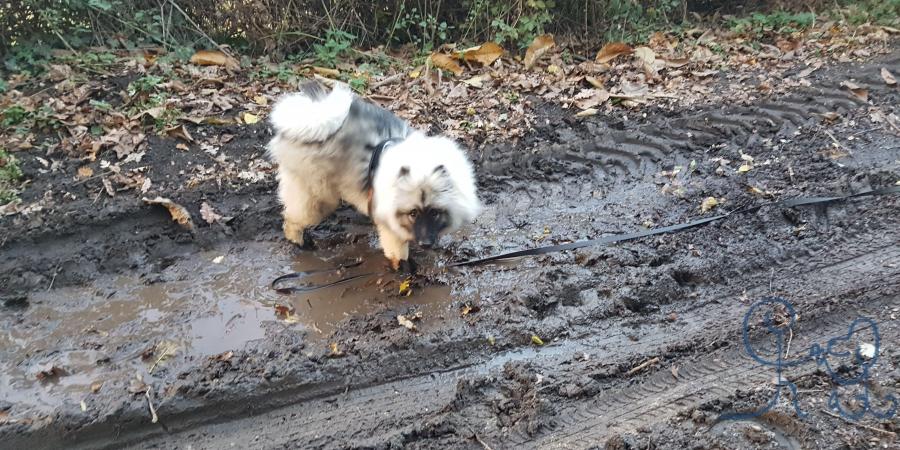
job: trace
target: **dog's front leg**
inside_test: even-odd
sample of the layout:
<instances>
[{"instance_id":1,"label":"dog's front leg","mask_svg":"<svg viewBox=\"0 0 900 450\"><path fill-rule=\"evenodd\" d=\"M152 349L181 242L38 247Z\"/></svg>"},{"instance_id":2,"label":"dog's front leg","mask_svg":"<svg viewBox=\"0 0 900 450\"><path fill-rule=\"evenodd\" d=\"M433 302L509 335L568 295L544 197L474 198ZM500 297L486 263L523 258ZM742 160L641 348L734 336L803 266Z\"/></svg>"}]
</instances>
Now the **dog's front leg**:
<instances>
[{"instance_id":1,"label":"dog's front leg","mask_svg":"<svg viewBox=\"0 0 900 450\"><path fill-rule=\"evenodd\" d=\"M377 223L377 228L381 245L386 258L390 261L391 266L394 270L398 270L403 266L407 266L403 268L409 271L409 247L407 241L398 236L387 227Z\"/></svg>"}]
</instances>

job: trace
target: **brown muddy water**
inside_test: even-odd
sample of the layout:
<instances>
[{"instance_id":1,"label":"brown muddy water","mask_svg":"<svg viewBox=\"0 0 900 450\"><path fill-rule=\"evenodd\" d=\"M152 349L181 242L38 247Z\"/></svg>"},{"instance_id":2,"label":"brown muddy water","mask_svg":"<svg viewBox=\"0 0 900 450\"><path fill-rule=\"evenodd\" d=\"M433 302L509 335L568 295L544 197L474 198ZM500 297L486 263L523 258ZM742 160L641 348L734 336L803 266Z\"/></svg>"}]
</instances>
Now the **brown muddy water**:
<instances>
[{"instance_id":1,"label":"brown muddy water","mask_svg":"<svg viewBox=\"0 0 900 450\"><path fill-rule=\"evenodd\" d=\"M111 377L133 377L152 378L155 369L245 349L286 326L305 330L310 343L325 345L337 325L345 319L393 309L422 313L416 329L427 330L440 324L446 318L451 295L448 287L414 282L408 295L399 295L399 283L406 277L385 271L380 250L364 244L296 254L292 259L280 259L273 243L250 243L222 252L202 252L168 266L160 278L152 282L133 276L101 277L87 286L52 288L31 294L28 308L16 317L4 315L0 320L0 398L50 411L68 399L88 396L92 387ZM289 272L325 270L290 283L322 284L356 273L375 273L351 282L306 293L278 294L269 286L276 277ZM37 373L55 367L63 373L39 381ZM345 261L363 261L352 269L332 270Z\"/></svg>"}]
</instances>

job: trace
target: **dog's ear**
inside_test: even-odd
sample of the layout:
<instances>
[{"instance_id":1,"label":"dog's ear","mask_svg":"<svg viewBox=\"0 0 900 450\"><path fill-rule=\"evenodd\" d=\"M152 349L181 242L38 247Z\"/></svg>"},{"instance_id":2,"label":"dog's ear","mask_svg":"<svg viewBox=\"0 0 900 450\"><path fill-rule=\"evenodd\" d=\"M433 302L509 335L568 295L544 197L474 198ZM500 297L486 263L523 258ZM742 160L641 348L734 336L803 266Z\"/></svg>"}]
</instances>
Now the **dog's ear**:
<instances>
[{"instance_id":1,"label":"dog's ear","mask_svg":"<svg viewBox=\"0 0 900 450\"><path fill-rule=\"evenodd\" d=\"M407 166L402 166L398 174L398 178L402 178L408 176L410 172L410 168Z\"/></svg>"}]
</instances>

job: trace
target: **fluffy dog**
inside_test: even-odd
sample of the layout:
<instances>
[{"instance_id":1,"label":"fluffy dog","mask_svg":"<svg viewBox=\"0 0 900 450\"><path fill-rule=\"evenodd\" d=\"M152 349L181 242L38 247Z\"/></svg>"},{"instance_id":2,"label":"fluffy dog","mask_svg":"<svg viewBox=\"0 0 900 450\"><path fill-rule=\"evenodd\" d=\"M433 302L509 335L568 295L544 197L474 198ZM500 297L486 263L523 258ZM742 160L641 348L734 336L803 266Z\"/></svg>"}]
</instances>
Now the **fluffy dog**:
<instances>
[{"instance_id":1,"label":"fluffy dog","mask_svg":"<svg viewBox=\"0 0 900 450\"><path fill-rule=\"evenodd\" d=\"M283 205L283 230L286 238L299 245L308 244L307 228L316 225L335 210L342 200L371 217L376 226L383 251L394 269L413 270L409 260L409 242L414 240L425 249L435 244L441 234L451 232L474 219L480 210L472 166L463 151L449 138L428 136L411 128L409 124L388 111L357 97L344 85L339 84L329 93L317 82L303 84L298 93L285 96L277 102L271 114L271 121L277 133L268 146L270 156L278 165L279 197Z\"/></svg>"}]
</instances>

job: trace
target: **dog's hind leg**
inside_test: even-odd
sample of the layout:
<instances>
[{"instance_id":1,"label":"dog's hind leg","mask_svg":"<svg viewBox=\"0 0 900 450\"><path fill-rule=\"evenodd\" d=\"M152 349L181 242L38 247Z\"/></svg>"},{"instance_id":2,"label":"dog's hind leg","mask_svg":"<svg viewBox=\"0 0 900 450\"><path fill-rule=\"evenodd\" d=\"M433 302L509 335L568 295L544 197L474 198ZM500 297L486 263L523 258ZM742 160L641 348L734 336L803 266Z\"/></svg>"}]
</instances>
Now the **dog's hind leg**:
<instances>
[{"instance_id":1,"label":"dog's hind leg","mask_svg":"<svg viewBox=\"0 0 900 450\"><path fill-rule=\"evenodd\" d=\"M289 171L279 172L279 197L284 206L283 215L283 229L286 239L298 245L308 247L312 244L306 240L304 235L307 228L316 225L336 209L339 203L339 198L334 190L328 189L323 180L318 177L309 177Z\"/></svg>"}]
</instances>

